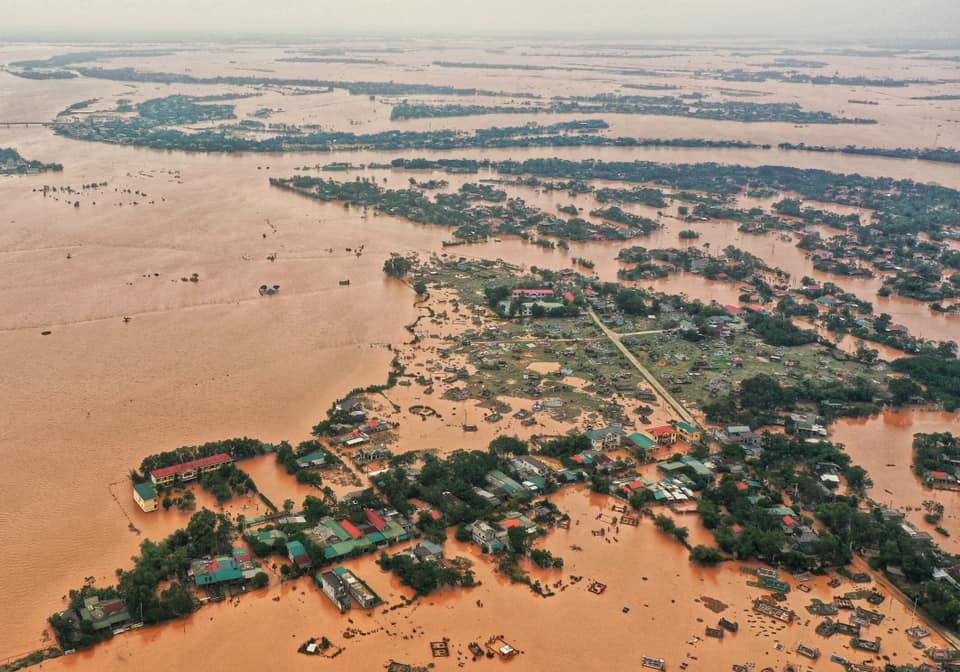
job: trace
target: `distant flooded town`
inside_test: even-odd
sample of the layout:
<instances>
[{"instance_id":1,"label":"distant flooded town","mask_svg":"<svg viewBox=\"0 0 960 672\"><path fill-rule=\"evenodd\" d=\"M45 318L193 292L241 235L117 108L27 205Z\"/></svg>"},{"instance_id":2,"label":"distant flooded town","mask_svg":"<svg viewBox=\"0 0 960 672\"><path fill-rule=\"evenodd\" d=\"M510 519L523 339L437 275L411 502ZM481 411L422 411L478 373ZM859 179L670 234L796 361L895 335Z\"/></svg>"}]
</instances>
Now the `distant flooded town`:
<instances>
[{"instance_id":1,"label":"distant flooded town","mask_svg":"<svg viewBox=\"0 0 960 672\"><path fill-rule=\"evenodd\" d=\"M957 51L931 48L819 47L801 51L746 42L625 44L382 42L331 39L313 46L258 43L67 48L52 44L0 43L0 200L4 205L1 338L8 368L0 529L11 539L44 537L1 572L10 616L0 637L0 669L186 669L191 666L414 671L482 668L932 672L960 669L960 203ZM923 111L940 127L934 144L913 123Z\"/></svg>"}]
</instances>

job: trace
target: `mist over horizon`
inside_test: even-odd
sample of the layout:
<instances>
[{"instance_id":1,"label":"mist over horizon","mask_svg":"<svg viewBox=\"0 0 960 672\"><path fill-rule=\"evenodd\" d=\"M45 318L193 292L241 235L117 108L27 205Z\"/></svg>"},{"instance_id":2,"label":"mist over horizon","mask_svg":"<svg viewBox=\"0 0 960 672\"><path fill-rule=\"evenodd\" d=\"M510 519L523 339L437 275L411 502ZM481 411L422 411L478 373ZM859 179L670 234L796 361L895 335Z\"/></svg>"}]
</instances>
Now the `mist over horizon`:
<instances>
[{"instance_id":1,"label":"mist over horizon","mask_svg":"<svg viewBox=\"0 0 960 672\"><path fill-rule=\"evenodd\" d=\"M0 4L0 36L5 39L100 40L239 39L298 39L349 34L408 36L473 35L478 37L519 36L560 39L571 36L594 38L758 38L844 42L867 40L895 44L914 41L921 44L940 42L956 47L960 30L960 3L950 0L918 0L907 4L893 0L813 0L800 4L784 0L677 0L666 5L648 0L600 0L587 4L576 0L538 1L521 3L491 0L481 7L438 0L358 0L349 4L321 1L288 0L280 5L241 0L168 0L160 4L143 0L3 0Z\"/></svg>"}]
</instances>

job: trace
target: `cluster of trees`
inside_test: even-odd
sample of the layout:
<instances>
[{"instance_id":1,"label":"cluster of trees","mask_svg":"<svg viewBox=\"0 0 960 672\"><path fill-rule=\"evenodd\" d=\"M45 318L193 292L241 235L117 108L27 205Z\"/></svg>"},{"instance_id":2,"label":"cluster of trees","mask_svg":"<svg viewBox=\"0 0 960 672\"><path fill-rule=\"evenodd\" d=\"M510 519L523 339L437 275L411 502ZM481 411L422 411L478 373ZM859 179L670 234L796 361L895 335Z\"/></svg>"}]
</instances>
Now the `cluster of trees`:
<instances>
[{"instance_id":1,"label":"cluster of trees","mask_svg":"<svg viewBox=\"0 0 960 672\"><path fill-rule=\"evenodd\" d=\"M14 149L0 147L0 175L11 174L19 174L52 171L57 172L62 171L63 167L60 163L45 163L35 160L28 160L24 158Z\"/></svg>"},{"instance_id":2,"label":"cluster of trees","mask_svg":"<svg viewBox=\"0 0 960 672\"><path fill-rule=\"evenodd\" d=\"M960 361L954 357L947 357L937 354L923 354L913 357L907 357L894 360L891 364L891 368L898 372L909 375L913 380L923 385L926 389L926 398L943 403L945 409L952 412L960 405Z\"/></svg>"},{"instance_id":3,"label":"cluster of trees","mask_svg":"<svg viewBox=\"0 0 960 672\"><path fill-rule=\"evenodd\" d=\"M150 625L187 615L195 609L195 603L186 586L188 580L187 573L191 559L230 552L233 526L226 516L203 509L193 515L185 528L176 531L161 542L145 540L140 544L140 555L133 557L134 567L128 570L117 570L117 586L94 590L89 587L71 593L71 605L82 606L83 599L91 594L98 594L103 598L120 597L132 617ZM81 624L79 631L70 621L55 614L49 618L62 648L77 648L95 643L90 630ZM157 594L160 583L168 583L167 587Z\"/></svg>"},{"instance_id":4,"label":"cluster of trees","mask_svg":"<svg viewBox=\"0 0 960 672\"><path fill-rule=\"evenodd\" d=\"M382 551L378 563L384 570L391 571L399 577L402 583L416 591L417 595L424 596L443 586L458 586L469 587L474 585L474 574L469 568L459 569L454 566L433 561L418 562L409 556L404 554L390 555Z\"/></svg>"},{"instance_id":5,"label":"cluster of trees","mask_svg":"<svg viewBox=\"0 0 960 672\"><path fill-rule=\"evenodd\" d=\"M605 113L672 116L719 120L788 122L793 123L875 123L868 119L838 117L826 112L806 110L796 103L759 103L739 101L706 101L699 98L666 96L600 94L595 96L581 96L523 105L442 104L398 103L392 108L391 119L427 118L493 114L529 114L533 113L580 114ZM623 138L628 146L668 146L726 148L760 148L769 149L770 145L757 145L746 141L694 139L647 139Z\"/></svg>"},{"instance_id":6,"label":"cluster of trees","mask_svg":"<svg viewBox=\"0 0 960 672\"><path fill-rule=\"evenodd\" d=\"M686 527L676 525L672 517L664 514L657 514L654 520L655 526L659 529L670 534L683 544L688 546L686 539L689 533Z\"/></svg>"},{"instance_id":7,"label":"cluster of trees","mask_svg":"<svg viewBox=\"0 0 960 672\"><path fill-rule=\"evenodd\" d=\"M913 469L917 474L922 476L931 471L936 470L954 474L957 468L954 461L960 460L960 437L956 437L947 431L943 433L918 433L914 435L913 446Z\"/></svg>"},{"instance_id":8,"label":"cluster of trees","mask_svg":"<svg viewBox=\"0 0 960 672\"><path fill-rule=\"evenodd\" d=\"M817 342L818 337L815 331L797 327L792 321L784 317L776 315L767 315L757 312L747 312L746 321L748 325L766 344L781 347L788 347L804 345Z\"/></svg>"},{"instance_id":9,"label":"cluster of trees","mask_svg":"<svg viewBox=\"0 0 960 672\"><path fill-rule=\"evenodd\" d=\"M405 277L412 267L412 262L406 257L394 254L384 262L383 269L384 273L392 277L399 278Z\"/></svg>"},{"instance_id":10,"label":"cluster of trees","mask_svg":"<svg viewBox=\"0 0 960 672\"><path fill-rule=\"evenodd\" d=\"M257 492L257 488L251 477L245 472L236 467L234 463L227 463L214 470L202 475L200 479L200 484L202 488L213 494L219 503L229 501L234 494L241 495Z\"/></svg>"}]
</instances>

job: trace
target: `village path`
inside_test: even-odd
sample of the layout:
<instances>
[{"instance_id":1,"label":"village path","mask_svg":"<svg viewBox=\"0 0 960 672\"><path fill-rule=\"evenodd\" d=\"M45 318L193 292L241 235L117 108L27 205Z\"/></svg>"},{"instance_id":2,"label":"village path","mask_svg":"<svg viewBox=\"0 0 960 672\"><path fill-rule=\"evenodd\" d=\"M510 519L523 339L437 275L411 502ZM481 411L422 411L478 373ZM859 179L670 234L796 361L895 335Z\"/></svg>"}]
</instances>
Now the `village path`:
<instances>
[{"instance_id":1,"label":"village path","mask_svg":"<svg viewBox=\"0 0 960 672\"><path fill-rule=\"evenodd\" d=\"M543 337L545 338L532 337L512 339L502 339L479 341L473 341L473 343L480 344L516 344L546 342L550 343L555 342L584 342L589 341L604 340L607 336L598 336L596 337L556 338ZM651 330L622 333L618 336L635 336L664 333L668 330Z\"/></svg>"},{"instance_id":2,"label":"village path","mask_svg":"<svg viewBox=\"0 0 960 672\"><path fill-rule=\"evenodd\" d=\"M637 359L621 342L621 336L627 334L618 334L610 329L601 321L592 308L588 311L596 324L653 388L671 407L680 417L684 421L692 425L695 421L691 413L677 400L664 387Z\"/></svg>"}]
</instances>

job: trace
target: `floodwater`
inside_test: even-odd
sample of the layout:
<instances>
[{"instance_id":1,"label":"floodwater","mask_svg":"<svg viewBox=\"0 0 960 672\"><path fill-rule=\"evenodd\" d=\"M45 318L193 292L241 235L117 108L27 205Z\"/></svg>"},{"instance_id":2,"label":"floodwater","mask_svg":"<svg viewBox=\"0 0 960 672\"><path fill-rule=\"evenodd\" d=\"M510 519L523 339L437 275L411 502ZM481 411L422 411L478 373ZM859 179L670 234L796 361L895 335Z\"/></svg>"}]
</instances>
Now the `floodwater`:
<instances>
[{"instance_id":1,"label":"floodwater","mask_svg":"<svg viewBox=\"0 0 960 672\"><path fill-rule=\"evenodd\" d=\"M955 553L960 552L960 492L928 489L912 470L912 445L914 433L950 432L960 436L960 414L928 411L891 410L869 418L841 419L832 424L832 439L844 444L853 462L867 469L874 486L868 490L869 497L880 504L902 508L907 512L908 520L919 528L928 531L944 549ZM943 504L943 518L940 525L950 533L951 537L943 537L934 531L934 526L923 521L925 500Z\"/></svg>"},{"instance_id":2,"label":"floodwater","mask_svg":"<svg viewBox=\"0 0 960 672\"><path fill-rule=\"evenodd\" d=\"M391 354L384 346L403 342L416 310L408 287L383 277L381 265L391 251L441 252L449 231L318 203L269 187L267 176L292 174L296 167L336 161L385 161L403 152L275 155L188 154L70 141L41 128L0 128L0 146L17 148L26 158L64 163L63 173L0 178L0 361L4 383L0 398L0 538L26 540L0 566L5 615L0 632L0 658L23 654L45 643L45 618L88 576L107 584L145 537L160 538L184 523L185 513L142 514L131 501L125 475L146 455L183 445L247 434L267 441L304 440L331 402L353 387L384 381ZM354 669L381 668L389 657L411 663L430 663L427 641L448 636L459 651L470 641L501 633L524 653L511 664L528 670L636 666L640 655L665 656L672 668L689 653L691 669L718 669L733 662L782 663L801 636L798 624L781 632L747 623L750 591L735 566L706 571L688 565L686 551L644 522L609 544L588 532L608 500L572 490L557 499L581 524L550 535L545 545L568 561L563 572L537 574L544 581L580 575L609 584L601 597L576 584L544 604L522 586L507 585L474 550L449 542L447 553L472 557L483 585L469 592L451 591L390 615L352 616L358 628L381 632L345 641L347 622L305 581L206 608L187 621L125 635L90 651L44 665L55 669L188 668L205 659L221 669L276 665L285 669L316 666L294 652L308 636L325 634L346 649L338 664ZM674 69L679 91L702 91L723 100L722 87L769 94L756 100L799 102L808 108L880 119L876 126L801 126L607 115L617 135L911 147L960 144L957 102L913 102L907 96L955 92L956 84L884 90L778 84L734 84L692 77L692 69L744 65L725 53L672 55L655 66ZM481 49L392 53L386 66L280 63L283 49L213 49L148 60L118 58L103 65L210 75L272 70L285 76L441 83L552 95L604 93L623 83L665 81L608 72L456 70L428 66L433 59L516 62L522 53L491 54ZM675 162L777 163L923 180L960 188L960 174L948 164L800 152L607 147L456 152L456 156L503 158L546 156ZM349 130L468 128L527 123L527 115L421 120L392 125L381 102L340 92L288 97L269 90L262 97L236 101L240 117L261 107L282 108L271 120ZM25 80L0 71L0 121L49 120L71 103L95 97L108 108L120 97L137 101L196 88L89 80ZM908 419L925 425L920 413L899 423L893 480L869 457L892 430L885 420L836 431L877 482L874 494L887 488L906 504L919 505L921 492L906 489ZM508 240L455 249L455 254L499 257L521 265L563 268L576 256L591 258L601 279L615 278L617 243L571 244L568 252ZM401 434L399 448L483 448L494 434L488 426L472 436L448 425L464 407L434 399L446 422L400 418L415 427ZM794 274L819 277L792 244L740 235L729 222L697 225L714 248L733 243ZM957 337L957 323L913 302L869 296L876 288L868 282L836 279L926 338ZM956 70L931 62L836 57L832 65L840 73L945 78ZM744 627L736 636L684 645L716 616L694 601L704 595L725 601ZM307 494L267 456L246 467L274 502ZM683 274L651 285L699 298L735 302L737 287ZM402 589L365 558L351 565L393 604ZM2 62L60 54L65 47L18 45L0 51ZM675 232L685 224L665 216L665 228L641 246L678 245ZM904 663L914 655L901 634L884 635L885 649ZM572 201L567 195L516 191L545 210ZM892 599L886 603L902 632L910 616ZM79 195L40 194L43 185L78 188ZM388 393L406 412L415 393L395 390ZM399 185L410 174L388 171L374 173ZM256 510L255 499L232 504L232 513ZM257 294L262 283L282 287L273 298ZM879 106L848 105L849 98L877 99ZM690 519L693 539L706 538ZM928 426L953 426L943 417Z\"/></svg>"},{"instance_id":3,"label":"floodwater","mask_svg":"<svg viewBox=\"0 0 960 672\"><path fill-rule=\"evenodd\" d=\"M445 556L471 559L480 587L443 591L418 601L414 606L388 611L379 606L368 613L355 609L342 617L308 579L271 588L238 600L205 607L184 622L129 633L88 651L44 664L51 669L120 669L135 660L142 670L180 669L195 665L200 656L228 669L239 664L268 664L278 669L312 669L324 663L298 655L295 648L309 637L326 636L344 651L336 664L350 669L379 670L390 660L423 665L434 661L438 670L456 670L458 661L470 658L467 645L498 634L522 653L510 662L511 669L637 669L642 655L664 657L670 670L686 660L689 670L709 672L748 662L779 668L788 661L804 661L793 652L799 642L820 647L825 656L850 653L839 636L823 641L804 623L817 621L802 609L812 597L829 600L833 594L824 577L814 579L809 595L793 589L786 605L800 614L793 626L780 624L750 612L751 600L763 592L745 585L750 578L733 562L720 569L702 569L690 566L685 549L645 519L637 527L611 526L610 498L592 495L580 486L554 495L555 503L572 517L570 530L553 530L542 546L565 559L563 570L539 570L525 566L544 587L563 582L552 597L544 598L492 571L492 562L473 546L447 540ZM922 661L902 631L913 622L908 608L890 598L882 606L885 622L866 631L883 639L882 652L899 663ZM370 556L345 563L391 606L400 604L400 594L410 595L391 575L383 574ZM715 626L720 616L740 623L740 631L719 641L705 637L705 625ZM451 658L431 660L429 642L450 638ZM689 527L694 544L710 535L690 515L677 521ZM703 597L721 601L727 607L718 613L706 608ZM587 589L595 581L607 586L599 596ZM345 639L346 628L354 628L369 634ZM854 590L847 582L836 591ZM584 577L572 584L571 576Z\"/></svg>"}]
</instances>

